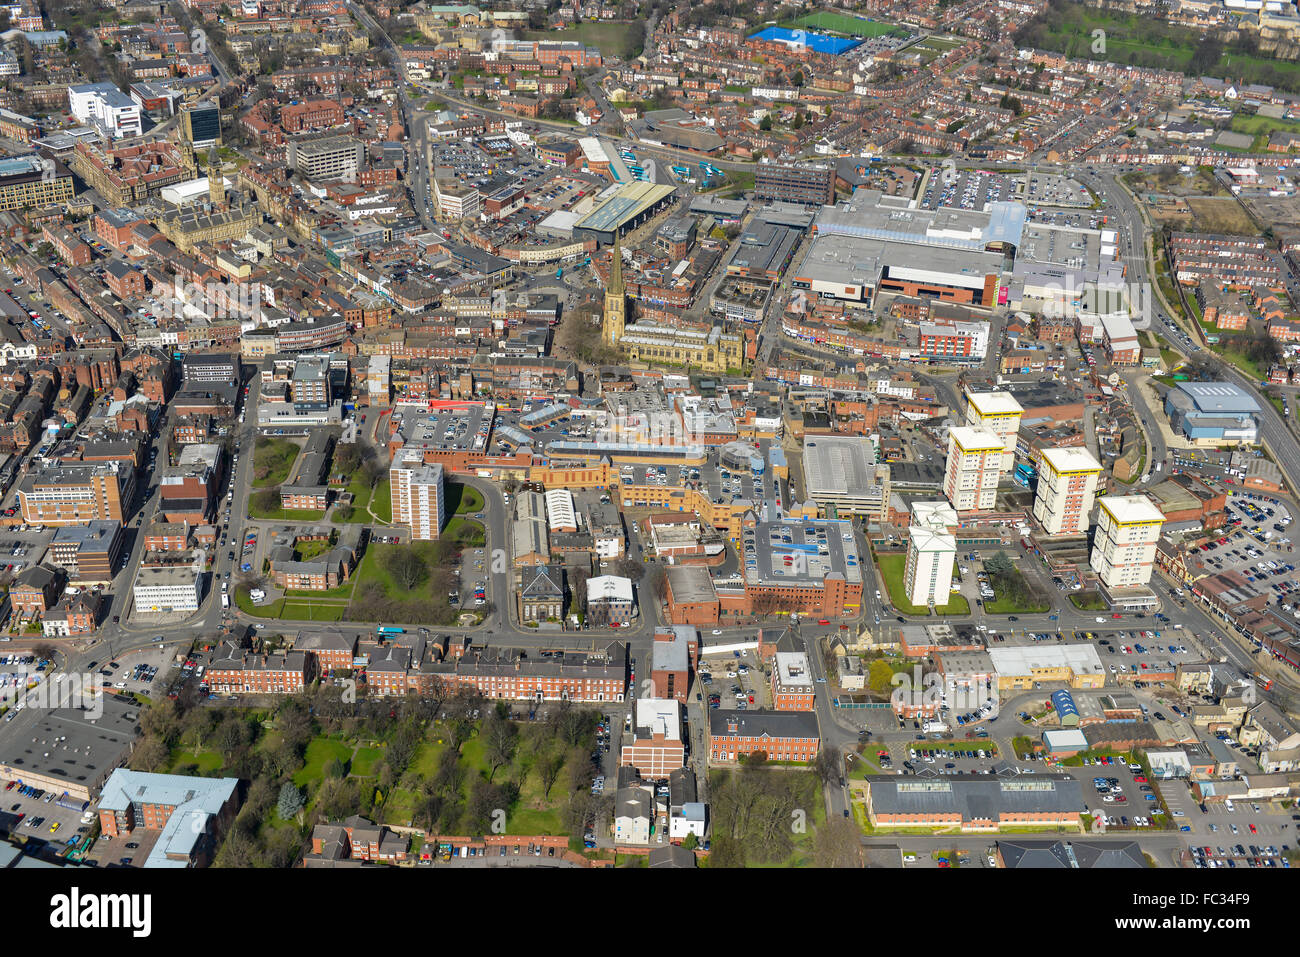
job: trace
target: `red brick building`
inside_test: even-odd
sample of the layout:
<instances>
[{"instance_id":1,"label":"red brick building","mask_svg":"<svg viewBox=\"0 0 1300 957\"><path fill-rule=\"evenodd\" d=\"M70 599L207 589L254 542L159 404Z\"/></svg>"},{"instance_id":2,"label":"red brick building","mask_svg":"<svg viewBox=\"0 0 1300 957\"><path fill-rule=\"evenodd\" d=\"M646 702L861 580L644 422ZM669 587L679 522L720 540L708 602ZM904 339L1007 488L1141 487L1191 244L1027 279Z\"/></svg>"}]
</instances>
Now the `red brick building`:
<instances>
[{"instance_id":1,"label":"red brick building","mask_svg":"<svg viewBox=\"0 0 1300 957\"><path fill-rule=\"evenodd\" d=\"M208 668L205 677L211 691L220 694L293 694L301 691L313 675L312 662L304 652L295 651L279 654L253 654L228 645L223 649L222 656L214 659Z\"/></svg>"},{"instance_id":2,"label":"red brick building","mask_svg":"<svg viewBox=\"0 0 1300 957\"><path fill-rule=\"evenodd\" d=\"M281 127L287 132L296 132L325 129L343 124L346 119L343 108L337 101L323 100L311 100L295 105L289 105L282 108L280 118Z\"/></svg>"},{"instance_id":3,"label":"red brick building","mask_svg":"<svg viewBox=\"0 0 1300 957\"><path fill-rule=\"evenodd\" d=\"M650 781L665 780L674 771L685 765L685 745L681 738L681 704L674 699L637 699L632 732L624 733L624 739L620 752L620 766L635 767L643 780Z\"/></svg>"},{"instance_id":4,"label":"red brick building","mask_svg":"<svg viewBox=\"0 0 1300 957\"><path fill-rule=\"evenodd\" d=\"M770 760L808 763L815 759L820 743L819 729L815 714L802 711L732 711L712 710L710 714L709 745L709 761L711 765L733 764L753 752L764 751Z\"/></svg>"},{"instance_id":5,"label":"red brick building","mask_svg":"<svg viewBox=\"0 0 1300 957\"><path fill-rule=\"evenodd\" d=\"M806 652L777 652L772 670L771 685L774 709L780 711L814 711L815 690Z\"/></svg>"},{"instance_id":6,"label":"red brick building","mask_svg":"<svg viewBox=\"0 0 1300 957\"><path fill-rule=\"evenodd\" d=\"M195 867L206 866L215 854L222 833L234 818L239 806L239 780L235 778L208 778L139 772L117 767L104 784L99 801L98 812L102 834L112 837L126 837L138 828L162 832L148 856ZM181 827L165 831L168 821L177 813L187 816Z\"/></svg>"},{"instance_id":7,"label":"red brick building","mask_svg":"<svg viewBox=\"0 0 1300 957\"><path fill-rule=\"evenodd\" d=\"M315 660L315 673L323 675L351 670L356 656L356 641L353 637L340 634L318 633L319 634L300 635L294 645L295 650L306 653Z\"/></svg>"}]
</instances>

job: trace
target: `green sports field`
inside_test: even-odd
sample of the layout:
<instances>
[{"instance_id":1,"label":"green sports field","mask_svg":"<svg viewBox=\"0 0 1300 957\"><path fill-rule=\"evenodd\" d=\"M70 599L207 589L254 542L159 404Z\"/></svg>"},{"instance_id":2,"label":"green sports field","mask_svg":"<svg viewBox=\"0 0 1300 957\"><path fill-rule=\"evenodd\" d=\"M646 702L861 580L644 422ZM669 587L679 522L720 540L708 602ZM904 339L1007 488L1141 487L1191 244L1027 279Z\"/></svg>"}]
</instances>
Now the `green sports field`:
<instances>
[{"instance_id":1,"label":"green sports field","mask_svg":"<svg viewBox=\"0 0 1300 957\"><path fill-rule=\"evenodd\" d=\"M836 32L849 36L871 38L895 34L904 34L908 31L895 25L832 12L820 12L806 15L795 21L793 25Z\"/></svg>"}]
</instances>

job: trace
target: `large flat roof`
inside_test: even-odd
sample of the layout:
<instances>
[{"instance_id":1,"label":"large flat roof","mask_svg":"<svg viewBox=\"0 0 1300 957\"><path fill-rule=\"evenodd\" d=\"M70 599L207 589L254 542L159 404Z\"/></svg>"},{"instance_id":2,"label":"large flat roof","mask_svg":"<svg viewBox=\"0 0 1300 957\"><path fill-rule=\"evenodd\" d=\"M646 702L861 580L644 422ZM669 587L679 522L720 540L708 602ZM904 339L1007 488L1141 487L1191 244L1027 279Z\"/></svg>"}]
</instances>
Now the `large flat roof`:
<instances>
[{"instance_id":1,"label":"large flat roof","mask_svg":"<svg viewBox=\"0 0 1300 957\"><path fill-rule=\"evenodd\" d=\"M1057 474L1064 474L1078 472L1099 472L1103 466L1083 447L1045 448L1041 453L1042 458Z\"/></svg>"},{"instance_id":2,"label":"large flat roof","mask_svg":"<svg viewBox=\"0 0 1300 957\"><path fill-rule=\"evenodd\" d=\"M844 521L810 520L761 522L743 531L742 542L745 580L750 585L775 585L795 587L819 587L829 575L836 574L853 583L862 582L861 560L850 522Z\"/></svg>"},{"instance_id":3,"label":"large flat roof","mask_svg":"<svg viewBox=\"0 0 1300 957\"><path fill-rule=\"evenodd\" d=\"M1013 395L1007 392L997 391L993 392L967 392L967 400L981 416L1020 414L1024 411Z\"/></svg>"},{"instance_id":4,"label":"large flat roof","mask_svg":"<svg viewBox=\"0 0 1300 957\"><path fill-rule=\"evenodd\" d=\"M1015 818L1018 814L1079 812L1085 809L1085 803L1078 780L1066 773L1036 774L1007 778L989 775L961 774L939 777L871 775L867 778L871 806L877 814L908 814L925 815L958 813L963 821L998 820L1003 814Z\"/></svg>"},{"instance_id":5,"label":"large flat roof","mask_svg":"<svg viewBox=\"0 0 1300 957\"><path fill-rule=\"evenodd\" d=\"M950 436L962 452L1005 450L1005 441L995 433L985 429L961 426L950 429Z\"/></svg>"},{"instance_id":6,"label":"large flat roof","mask_svg":"<svg viewBox=\"0 0 1300 957\"><path fill-rule=\"evenodd\" d=\"M1165 522L1165 516L1147 497L1136 496L1105 496L1098 501L1100 505L1118 524L1161 523Z\"/></svg>"},{"instance_id":7,"label":"large flat roof","mask_svg":"<svg viewBox=\"0 0 1300 957\"><path fill-rule=\"evenodd\" d=\"M1037 670L1057 669L1068 666L1077 674L1104 674L1104 667L1095 648L1090 645L1036 645L1021 647L1001 647L988 649L988 654L995 670L999 676L1025 676Z\"/></svg>"},{"instance_id":8,"label":"large flat roof","mask_svg":"<svg viewBox=\"0 0 1300 957\"><path fill-rule=\"evenodd\" d=\"M588 229L603 232L614 231L652 206L672 195L676 188L672 186L636 181L623 186L612 196L603 202L574 225L574 229Z\"/></svg>"},{"instance_id":9,"label":"large flat roof","mask_svg":"<svg viewBox=\"0 0 1300 957\"><path fill-rule=\"evenodd\" d=\"M815 435L806 437L803 446L803 459L808 495L815 499L824 494L867 496L876 484L875 449L868 437Z\"/></svg>"},{"instance_id":10,"label":"large flat roof","mask_svg":"<svg viewBox=\"0 0 1300 957\"><path fill-rule=\"evenodd\" d=\"M1183 382L1177 387L1191 398L1198 411L1206 413L1251 413L1260 411L1259 403L1247 392L1234 384L1225 382Z\"/></svg>"}]
</instances>

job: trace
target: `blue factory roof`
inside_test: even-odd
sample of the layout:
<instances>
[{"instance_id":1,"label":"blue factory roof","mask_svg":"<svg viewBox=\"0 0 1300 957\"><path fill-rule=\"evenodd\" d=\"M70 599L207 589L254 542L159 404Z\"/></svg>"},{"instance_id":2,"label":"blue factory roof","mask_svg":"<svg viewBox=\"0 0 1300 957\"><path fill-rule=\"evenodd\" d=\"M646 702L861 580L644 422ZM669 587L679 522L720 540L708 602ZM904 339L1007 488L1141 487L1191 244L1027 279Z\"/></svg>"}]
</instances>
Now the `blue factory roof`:
<instances>
[{"instance_id":1,"label":"blue factory roof","mask_svg":"<svg viewBox=\"0 0 1300 957\"><path fill-rule=\"evenodd\" d=\"M1190 398L1199 413L1233 414L1252 413L1260 411L1260 406L1250 394L1232 383L1220 382L1183 382L1177 387Z\"/></svg>"}]
</instances>

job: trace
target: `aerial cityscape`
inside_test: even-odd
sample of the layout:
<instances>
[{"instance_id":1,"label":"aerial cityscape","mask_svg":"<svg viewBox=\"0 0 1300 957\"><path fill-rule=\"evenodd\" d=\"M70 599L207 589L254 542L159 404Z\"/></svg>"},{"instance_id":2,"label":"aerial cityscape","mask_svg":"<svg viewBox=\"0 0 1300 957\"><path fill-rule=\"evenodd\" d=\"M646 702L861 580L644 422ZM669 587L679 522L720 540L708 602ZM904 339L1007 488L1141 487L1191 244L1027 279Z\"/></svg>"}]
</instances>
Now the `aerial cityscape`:
<instances>
[{"instance_id":1,"label":"aerial cityscape","mask_svg":"<svg viewBox=\"0 0 1300 957\"><path fill-rule=\"evenodd\" d=\"M498 0L480 5L378 0L0 0L0 780L0 868L135 869L749 868L1264 870L1300 865L1300 554L1300 181L1300 12L1292 0L696 0ZM50 923L89 927L74 886ZM1251 926L1226 910L1209 928Z\"/></svg>"}]
</instances>

